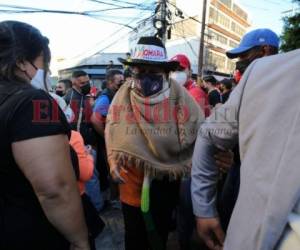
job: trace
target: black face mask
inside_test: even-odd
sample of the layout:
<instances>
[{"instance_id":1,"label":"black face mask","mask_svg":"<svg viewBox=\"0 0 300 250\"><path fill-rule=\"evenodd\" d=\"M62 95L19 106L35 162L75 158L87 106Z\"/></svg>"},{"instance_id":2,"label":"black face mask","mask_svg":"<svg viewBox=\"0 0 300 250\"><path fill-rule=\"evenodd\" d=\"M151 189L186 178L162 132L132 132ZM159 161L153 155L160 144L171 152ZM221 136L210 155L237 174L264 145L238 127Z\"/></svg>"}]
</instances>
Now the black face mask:
<instances>
[{"instance_id":1,"label":"black face mask","mask_svg":"<svg viewBox=\"0 0 300 250\"><path fill-rule=\"evenodd\" d=\"M84 95L86 95L90 93L91 87L89 83L86 84L82 86L81 86L80 90L81 88L81 93Z\"/></svg>"},{"instance_id":2,"label":"black face mask","mask_svg":"<svg viewBox=\"0 0 300 250\"><path fill-rule=\"evenodd\" d=\"M250 65L253 60L247 59L245 60L244 60L236 62L236 70L238 70L242 75L246 70L249 65Z\"/></svg>"},{"instance_id":3,"label":"black face mask","mask_svg":"<svg viewBox=\"0 0 300 250\"><path fill-rule=\"evenodd\" d=\"M162 75L148 74L143 74L137 78L140 80L141 90L142 94L146 97L153 95L157 93L163 89L163 77Z\"/></svg>"},{"instance_id":4,"label":"black face mask","mask_svg":"<svg viewBox=\"0 0 300 250\"><path fill-rule=\"evenodd\" d=\"M56 90L56 92L55 92L58 96L62 97L66 94L61 90Z\"/></svg>"}]
</instances>

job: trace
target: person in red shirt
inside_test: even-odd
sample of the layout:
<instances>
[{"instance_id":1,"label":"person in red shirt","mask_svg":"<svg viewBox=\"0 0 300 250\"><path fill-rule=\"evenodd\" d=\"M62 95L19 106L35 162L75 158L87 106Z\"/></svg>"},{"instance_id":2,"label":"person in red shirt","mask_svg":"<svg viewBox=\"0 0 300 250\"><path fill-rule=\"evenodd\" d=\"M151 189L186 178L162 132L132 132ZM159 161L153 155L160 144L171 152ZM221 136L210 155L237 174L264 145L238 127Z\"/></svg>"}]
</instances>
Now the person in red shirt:
<instances>
[{"instance_id":1,"label":"person in red shirt","mask_svg":"<svg viewBox=\"0 0 300 250\"><path fill-rule=\"evenodd\" d=\"M172 79L181 85L186 88L186 89L195 100L200 106L205 114L205 117L209 116L210 111L209 106L207 94L200 88L192 78L192 73L190 61L186 55L182 54L178 54L176 55L169 60L179 62L179 67L174 71L170 73L170 78Z\"/></svg>"}]
</instances>

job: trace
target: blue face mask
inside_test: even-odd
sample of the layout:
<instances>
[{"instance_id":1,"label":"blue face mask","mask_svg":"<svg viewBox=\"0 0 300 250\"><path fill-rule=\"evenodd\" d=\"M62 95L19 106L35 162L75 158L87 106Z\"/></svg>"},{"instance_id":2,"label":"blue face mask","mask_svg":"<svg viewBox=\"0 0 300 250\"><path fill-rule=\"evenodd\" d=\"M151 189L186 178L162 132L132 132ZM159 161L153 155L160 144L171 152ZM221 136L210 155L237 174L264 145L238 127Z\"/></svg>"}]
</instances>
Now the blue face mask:
<instances>
[{"instance_id":1,"label":"blue face mask","mask_svg":"<svg viewBox=\"0 0 300 250\"><path fill-rule=\"evenodd\" d=\"M137 77L140 81L140 85L142 94L146 97L153 95L157 93L163 89L163 75L149 74L142 74Z\"/></svg>"}]
</instances>

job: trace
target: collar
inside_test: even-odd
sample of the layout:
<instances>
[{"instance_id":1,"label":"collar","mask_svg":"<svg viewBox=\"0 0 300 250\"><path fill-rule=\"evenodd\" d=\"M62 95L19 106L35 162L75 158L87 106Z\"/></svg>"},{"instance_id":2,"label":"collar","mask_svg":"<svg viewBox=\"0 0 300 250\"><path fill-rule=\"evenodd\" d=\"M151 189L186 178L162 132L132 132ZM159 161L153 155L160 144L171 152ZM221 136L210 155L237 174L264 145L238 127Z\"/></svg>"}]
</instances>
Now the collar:
<instances>
[{"instance_id":1,"label":"collar","mask_svg":"<svg viewBox=\"0 0 300 250\"><path fill-rule=\"evenodd\" d=\"M83 96L83 94L73 87L72 86L72 90L76 92L78 94L82 96Z\"/></svg>"}]
</instances>

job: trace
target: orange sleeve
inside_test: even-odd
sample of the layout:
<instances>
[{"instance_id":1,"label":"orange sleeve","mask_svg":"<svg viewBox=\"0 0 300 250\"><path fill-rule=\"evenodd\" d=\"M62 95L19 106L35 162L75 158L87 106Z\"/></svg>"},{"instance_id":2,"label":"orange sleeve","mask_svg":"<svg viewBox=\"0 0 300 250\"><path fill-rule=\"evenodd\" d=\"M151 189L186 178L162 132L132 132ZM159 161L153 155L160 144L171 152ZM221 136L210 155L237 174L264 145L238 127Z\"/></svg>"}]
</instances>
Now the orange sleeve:
<instances>
[{"instance_id":1,"label":"orange sleeve","mask_svg":"<svg viewBox=\"0 0 300 250\"><path fill-rule=\"evenodd\" d=\"M93 175L94 165L94 161L92 155L87 152L85 148L83 139L80 133L72 130L71 138L70 140L70 144L73 148L77 154L78 158L80 174L79 180L85 182L91 179L92 175Z\"/></svg>"}]
</instances>

